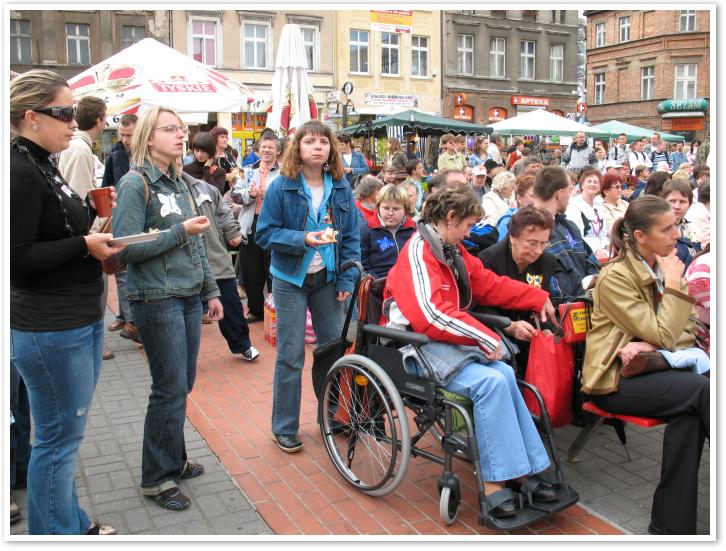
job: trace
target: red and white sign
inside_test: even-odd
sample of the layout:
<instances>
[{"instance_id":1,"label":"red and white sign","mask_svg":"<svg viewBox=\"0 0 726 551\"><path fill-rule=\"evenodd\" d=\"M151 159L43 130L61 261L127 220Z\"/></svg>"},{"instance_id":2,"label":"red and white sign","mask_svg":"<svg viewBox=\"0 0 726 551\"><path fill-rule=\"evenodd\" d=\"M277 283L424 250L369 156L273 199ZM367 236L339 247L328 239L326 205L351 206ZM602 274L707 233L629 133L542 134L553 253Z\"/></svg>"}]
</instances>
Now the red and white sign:
<instances>
[{"instance_id":1,"label":"red and white sign","mask_svg":"<svg viewBox=\"0 0 726 551\"><path fill-rule=\"evenodd\" d=\"M488 122L492 123L501 121L507 118L507 110L503 108L498 107L488 108Z\"/></svg>"},{"instance_id":2,"label":"red and white sign","mask_svg":"<svg viewBox=\"0 0 726 551\"><path fill-rule=\"evenodd\" d=\"M467 121L473 121L474 115L474 110L472 106L466 105L462 105L455 107L454 119L458 120Z\"/></svg>"},{"instance_id":3,"label":"red and white sign","mask_svg":"<svg viewBox=\"0 0 726 551\"><path fill-rule=\"evenodd\" d=\"M458 95L457 93L455 97L456 101L456 105L462 105L466 103L467 98L466 94L460 93Z\"/></svg>"},{"instance_id":4,"label":"red and white sign","mask_svg":"<svg viewBox=\"0 0 726 551\"><path fill-rule=\"evenodd\" d=\"M584 102L578 102L576 108L578 113L583 114L587 112L588 107L586 103Z\"/></svg>"},{"instance_id":5,"label":"red and white sign","mask_svg":"<svg viewBox=\"0 0 726 551\"><path fill-rule=\"evenodd\" d=\"M519 96L512 96L511 101L512 105L532 106L539 107L550 107L550 99L545 97Z\"/></svg>"},{"instance_id":6,"label":"red and white sign","mask_svg":"<svg viewBox=\"0 0 726 551\"><path fill-rule=\"evenodd\" d=\"M216 87L210 82L167 82L150 80L150 83L154 89L160 92L195 93L216 93L217 91Z\"/></svg>"}]
</instances>

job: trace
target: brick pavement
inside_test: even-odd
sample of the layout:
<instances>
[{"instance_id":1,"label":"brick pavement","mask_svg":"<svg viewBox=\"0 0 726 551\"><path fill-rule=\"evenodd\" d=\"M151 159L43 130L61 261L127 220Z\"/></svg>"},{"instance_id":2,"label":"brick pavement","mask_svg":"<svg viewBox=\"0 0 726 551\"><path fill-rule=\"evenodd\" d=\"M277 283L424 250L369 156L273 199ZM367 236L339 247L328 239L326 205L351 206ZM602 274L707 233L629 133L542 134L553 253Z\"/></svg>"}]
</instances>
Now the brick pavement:
<instances>
[{"instance_id":1,"label":"brick pavement","mask_svg":"<svg viewBox=\"0 0 726 551\"><path fill-rule=\"evenodd\" d=\"M303 397L300 436L306 447L300 454L282 454L271 440L269 427L275 351L262 337L262 323L251 324L252 341L262 354L258 361L250 364L230 354L215 324L203 326L196 384L188 405L187 441L191 458L202 460L208 470L204 476L181 484L193 497L193 507L183 513L166 513L138 492L141 435L149 382L146 362L132 344L107 331L109 347L117 353L116 360L105 362L78 468L79 495L90 514L117 525L126 534L363 534L427 535L444 534L495 534L478 525L474 477L468 464L455 460L455 469L462 480L463 500L458 521L448 528L439 521L436 482L442 468L423 459L412 457L407 476L397 491L382 498L371 498L353 489L337 474L324 450L315 416L315 400L310 381L311 346L303 377ZM580 492L581 502L517 533L531 535L647 534L652 495L659 476L663 426L647 430L628 426L628 446L632 459L629 463L613 429L604 426L593 436L575 464L563 463L566 479ZM705 446L699 482L699 534L709 534L709 445ZM569 426L555 431L561 458L579 429ZM12 526L12 533L23 533L23 522ZM115 305L114 290L110 284L109 304ZM24 506L24 494L18 494L19 505Z\"/></svg>"}]
</instances>

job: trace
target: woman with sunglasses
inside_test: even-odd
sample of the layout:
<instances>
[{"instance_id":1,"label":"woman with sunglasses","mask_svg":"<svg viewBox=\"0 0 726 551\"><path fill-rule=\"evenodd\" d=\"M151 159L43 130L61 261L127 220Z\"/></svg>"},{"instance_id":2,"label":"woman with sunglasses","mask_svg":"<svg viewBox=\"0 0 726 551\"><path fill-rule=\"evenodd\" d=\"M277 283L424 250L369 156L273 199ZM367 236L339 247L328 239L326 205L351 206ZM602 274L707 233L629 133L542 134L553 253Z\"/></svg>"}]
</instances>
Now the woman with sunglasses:
<instances>
[{"instance_id":1,"label":"woman with sunglasses","mask_svg":"<svg viewBox=\"0 0 726 551\"><path fill-rule=\"evenodd\" d=\"M99 302L103 287L101 261L123 248L108 246L112 234L88 232L97 215L93 204L80 198L63 179L50 156L66 149L76 127L72 93L64 79L55 73L44 70L32 70L15 78L10 84L10 122L15 136L11 143L10 166L10 192L11 290L10 295L11 359L27 385L35 431L35 437L27 477L29 534L80 534L110 535L117 531L109 526L91 521L78 502L74 476L78 451L84 436L93 395L100 371L103 346L103 313Z\"/></svg>"},{"instance_id":2,"label":"woman with sunglasses","mask_svg":"<svg viewBox=\"0 0 726 551\"><path fill-rule=\"evenodd\" d=\"M144 429L141 490L144 495L154 498L157 504L166 509L176 511L189 507L191 500L179 490L179 480L199 476L204 470L202 465L188 462L183 432L187 397L193 388L201 333L202 307L201 299L207 300L210 320L222 320L223 309L219 299L220 293L209 265L201 235L210 225L209 218L199 215L188 186L176 171L175 160L183 154L184 141L187 131L176 112L168 108L156 107L143 113L136 126L131 145L131 169L121 180L118 206L114 210L114 233L119 237L159 230L157 240L129 245L118 257L127 264L127 294L137 328L148 358L152 382Z\"/></svg>"},{"instance_id":3,"label":"woman with sunglasses","mask_svg":"<svg viewBox=\"0 0 726 551\"><path fill-rule=\"evenodd\" d=\"M628 206L628 202L623 199L623 186L619 176L614 174L605 174L601 191L602 199L603 216L605 223L607 234L610 235L614 222L623 217Z\"/></svg>"}]
</instances>

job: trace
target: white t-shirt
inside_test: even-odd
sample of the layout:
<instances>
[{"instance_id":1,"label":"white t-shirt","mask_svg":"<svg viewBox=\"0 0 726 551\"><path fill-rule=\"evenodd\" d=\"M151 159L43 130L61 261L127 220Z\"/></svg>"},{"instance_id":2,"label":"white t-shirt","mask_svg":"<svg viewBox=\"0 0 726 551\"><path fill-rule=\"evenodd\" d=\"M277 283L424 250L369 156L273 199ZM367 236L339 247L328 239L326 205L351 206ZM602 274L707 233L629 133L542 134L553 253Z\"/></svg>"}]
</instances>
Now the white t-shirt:
<instances>
[{"instance_id":1,"label":"white t-shirt","mask_svg":"<svg viewBox=\"0 0 726 551\"><path fill-rule=\"evenodd\" d=\"M342 156L347 166L350 166L352 159L352 153L350 154L343 154L343 156Z\"/></svg>"},{"instance_id":2,"label":"white t-shirt","mask_svg":"<svg viewBox=\"0 0 726 551\"><path fill-rule=\"evenodd\" d=\"M312 198L312 205L313 211L317 213L321 205L324 195L324 185L316 187L310 187ZM324 268L323 260L319 252L316 252L307 269L307 274L316 273Z\"/></svg>"}]
</instances>

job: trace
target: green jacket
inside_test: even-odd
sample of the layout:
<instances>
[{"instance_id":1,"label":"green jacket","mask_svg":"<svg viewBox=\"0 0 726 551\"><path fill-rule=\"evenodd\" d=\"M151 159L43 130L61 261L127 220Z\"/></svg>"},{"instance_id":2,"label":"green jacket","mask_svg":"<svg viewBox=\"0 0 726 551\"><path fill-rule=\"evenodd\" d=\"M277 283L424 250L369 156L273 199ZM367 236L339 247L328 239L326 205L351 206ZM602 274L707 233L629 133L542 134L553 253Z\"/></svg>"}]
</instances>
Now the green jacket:
<instances>
[{"instance_id":1,"label":"green jacket","mask_svg":"<svg viewBox=\"0 0 726 551\"><path fill-rule=\"evenodd\" d=\"M591 328L588 334L583 369L583 381L582 392L589 394L608 394L616 391L619 385L621 365L618 351L633 340L648 342L658 348L673 351L694 346L696 335L694 300L687 294L687 285L683 279L681 291L666 288L662 298L656 308L657 292L655 280L637 257L628 248L624 259L611 262L601 269L594 293L594 304L591 320Z\"/></svg>"}]
</instances>

